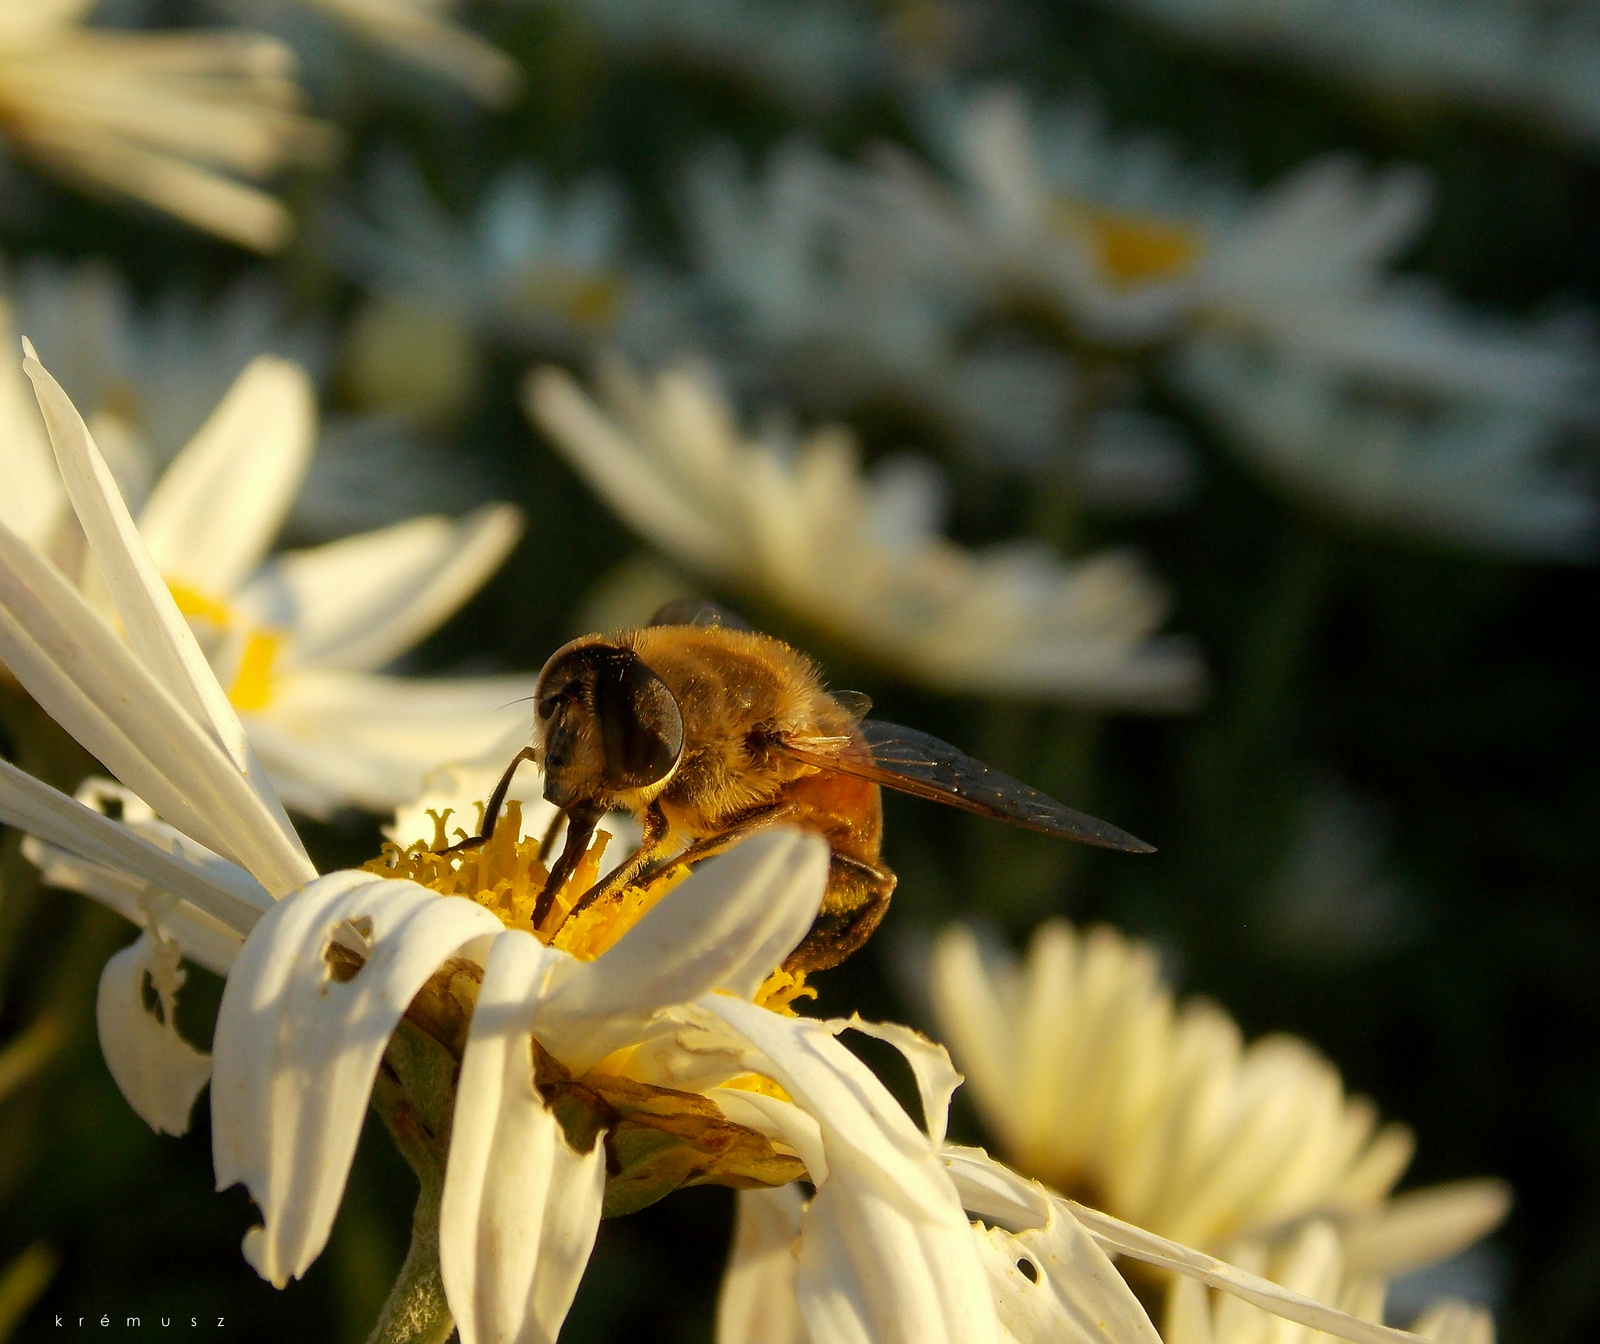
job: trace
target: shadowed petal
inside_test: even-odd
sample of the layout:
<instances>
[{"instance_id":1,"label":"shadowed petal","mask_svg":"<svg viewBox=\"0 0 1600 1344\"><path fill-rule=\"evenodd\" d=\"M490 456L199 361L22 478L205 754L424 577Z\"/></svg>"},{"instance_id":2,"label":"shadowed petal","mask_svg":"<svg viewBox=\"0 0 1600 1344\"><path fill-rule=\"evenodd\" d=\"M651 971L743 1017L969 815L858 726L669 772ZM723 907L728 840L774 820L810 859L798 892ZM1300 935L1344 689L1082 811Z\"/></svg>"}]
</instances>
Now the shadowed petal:
<instances>
[{"instance_id":1,"label":"shadowed petal","mask_svg":"<svg viewBox=\"0 0 1600 1344\"><path fill-rule=\"evenodd\" d=\"M214 1037L216 1065L212 1097L214 1162L219 1190L243 1181L263 1213L263 1224L245 1236L245 1255L263 1277L280 1287L304 1272L325 1244L339 1203L380 1059L411 998L443 961L456 954L480 958L502 926L487 909L464 899L443 898L413 883L342 871L316 880L267 912L252 932L229 975ZM365 965L347 983L332 979L325 953L336 939L364 953Z\"/></svg>"},{"instance_id":2,"label":"shadowed petal","mask_svg":"<svg viewBox=\"0 0 1600 1344\"><path fill-rule=\"evenodd\" d=\"M177 1034L174 1019L177 991L184 979L178 946L147 931L133 944L112 956L102 971L97 996L97 1024L102 1051L111 1074L128 1103L155 1131L179 1136L187 1131L194 1101L211 1075L211 1057L194 1049ZM156 995L156 1004L147 1007L144 996L147 978Z\"/></svg>"},{"instance_id":3,"label":"shadowed petal","mask_svg":"<svg viewBox=\"0 0 1600 1344\"><path fill-rule=\"evenodd\" d=\"M566 954L548 949L522 931L503 932L492 946L474 1011L460 1077L440 1219L440 1263L445 1290L464 1344L553 1344L581 1279L599 1224L606 1177L603 1143L597 1142L587 1154L569 1148L563 1129L534 1087L531 1033L546 980Z\"/></svg>"},{"instance_id":4,"label":"shadowed petal","mask_svg":"<svg viewBox=\"0 0 1600 1344\"><path fill-rule=\"evenodd\" d=\"M804 1203L800 1190L792 1184L778 1188L738 1192L736 1222L728 1267L722 1282L717 1309L715 1344L812 1344L795 1297L796 1249Z\"/></svg>"}]
</instances>

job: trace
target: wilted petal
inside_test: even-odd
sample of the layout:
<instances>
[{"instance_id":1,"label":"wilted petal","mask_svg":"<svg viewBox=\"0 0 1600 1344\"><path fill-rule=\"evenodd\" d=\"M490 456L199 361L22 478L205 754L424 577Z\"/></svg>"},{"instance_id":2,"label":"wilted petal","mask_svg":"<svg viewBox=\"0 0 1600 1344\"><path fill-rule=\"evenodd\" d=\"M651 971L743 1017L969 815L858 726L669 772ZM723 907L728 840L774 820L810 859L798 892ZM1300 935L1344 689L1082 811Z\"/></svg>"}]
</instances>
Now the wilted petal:
<instances>
[{"instance_id":1,"label":"wilted petal","mask_svg":"<svg viewBox=\"0 0 1600 1344\"><path fill-rule=\"evenodd\" d=\"M735 1231L728 1265L718 1297L715 1344L812 1344L795 1296L796 1250L804 1201L799 1189L792 1184L775 1189L746 1190L738 1193Z\"/></svg>"},{"instance_id":2,"label":"wilted petal","mask_svg":"<svg viewBox=\"0 0 1600 1344\"><path fill-rule=\"evenodd\" d=\"M638 1039L639 1028L656 1011L720 989L749 999L767 974L804 936L816 916L827 881L828 848L819 836L790 827L776 827L742 841L727 853L706 862L656 904L614 947L592 963L565 962L540 1011L540 1039L566 1065L578 1073L622 1044Z\"/></svg>"},{"instance_id":3,"label":"wilted petal","mask_svg":"<svg viewBox=\"0 0 1600 1344\"><path fill-rule=\"evenodd\" d=\"M837 1034L845 1030L855 1030L889 1044L901 1053L911 1068L917 1084L930 1141L936 1149L943 1145L947 1127L950 1098L965 1079L955 1069L945 1048L912 1028L896 1023L869 1023L854 1013L850 1019L832 1019L826 1025Z\"/></svg>"},{"instance_id":4,"label":"wilted petal","mask_svg":"<svg viewBox=\"0 0 1600 1344\"><path fill-rule=\"evenodd\" d=\"M1020 1344L1161 1344L1157 1332L1133 1292L1102 1250L1068 1212L1052 1206L1045 1225L1013 1234L999 1227L974 1226L973 1233L989 1277L1002 1330Z\"/></svg>"},{"instance_id":5,"label":"wilted petal","mask_svg":"<svg viewBox=\"0 0 1600 1344\"><path fill-rule=\"evenodd\" d=\"M262 354L246 367L208 419L164 472L140 514L139 529L161 574L212 598L225 599L258 567L283 523L308 468L315 439L316 403L310 379L298 364Z\"/></svg>"},{"instance_id":6,"label":"wilted petal","mask_svg":"<svg viewBox=\"0 0 1600 1344\"><path fill-rule=\"evenodd\" d=\"M441 963L455 954L483 958L490 938L504 928L488 910L466 899L444 898L414 883L345 871L319 878L274 906L256 925L235 963L225 989L214 1038L213 1145L218 1189L243 1181L263 1213L263 1224L246 1235L244 1253L261 1275L279 1287L303 1273L325 1244L339 1203L380 1059L411 998ZM333 980L325 954L335 938L364 952L366 963L348 982Z\"/></svg>"},{"instance_id":7,"label":"wilted petal","mask_svg":"<svg viewBox=\"0 0 1600 1344\"><path fill-rule=\"evenodd\" d=\"M701 1008L721 1019L760 1054L760 1071L773 1078L821 1128L828 1169L803 1217L795 1288L812 1339L865 1344L938 1344L942 1341L991 1341L1000 1338L992 1298L960 1200L934 1148L868 1068L815 1021L784 1017L728 996L712 994L698 1000Z\"/></svg>"},{"instance_id":8,"label":"wilted petal","mask_svg":"<svg viewBox=\"0 0 1600 1344\"><path fill-rule=\"evenodd\" d=\"M110 958L101 975L97 998L97 1024L102 1051L111 1074L128 1103L155 1131L179 1136L187 1131L194 1101L211 1075L211 1057L194 1049L178 1035L174 1020L177 991L184 981L178 946L147 931L135 942ZM146 979L155 993L155 1005L145 1005Z\"/></svg>"},{"instance_id":9,"label":"wilted petal","mask_svg":"<svg viewBox=\"0 0 1600 1344\"><path fill-rule=\"evenodd\" d=\"M575 1152L534 1086L531 1033L551 967L568 958L515 929L501 934L491 949L472 1019L458 1086L440 1222L440 1262L446 1293L464 1344L553 1344L576 1292L599 1226L606 1176L603 1144L597 1141L588 1153Z\"/></svg>"}]
</instances>

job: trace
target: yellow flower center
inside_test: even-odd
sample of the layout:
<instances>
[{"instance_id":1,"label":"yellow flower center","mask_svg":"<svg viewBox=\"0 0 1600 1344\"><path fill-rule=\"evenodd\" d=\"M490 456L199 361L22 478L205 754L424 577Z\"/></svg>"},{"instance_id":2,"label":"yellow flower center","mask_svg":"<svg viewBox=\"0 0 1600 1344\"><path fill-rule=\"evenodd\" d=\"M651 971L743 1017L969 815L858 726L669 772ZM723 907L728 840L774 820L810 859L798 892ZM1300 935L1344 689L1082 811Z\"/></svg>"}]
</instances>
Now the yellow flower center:
<instances>
[{"instance_id":1,"label":"yellow flower center","mask_svg":"<svg viewBox=\"0 0 1600 1344\"><path fill-rule=\"evenodd\" d=\"M231 613L225 602L211 597L194 588L180 582L168 580L168 588L181 614L191 621L202 621L221 631L231 626Z\"/></svg>"},{"instance_id":2,"label":"yellow flower center","mask_svg":"<svg viewBox=\"0 0 1600 1344\"><path fill-rule=\"evenodd\" d=\"M622 301L622 283L620 277L606 272L585 272L573 270L553 262L546 262L527 276L521 286L523 300L527 305L552 311L581 328L595 330L607 328L616 320Z\"/></svg>"},{"instance_id":3,"label":"yellow flower center","mask_svg":"<svg viewBox=\"0 0 1600 1344\"><path fill-rule=\"evenodd\" d=\"M1192 270L1203 250L1199 231L1186 224L1081 204L1067 199L1057 205L1058 230L1064 234L1085 238L1114 287L1131 288L1138 285L1182 278Z\"/></svg>"},{"instance_id":4,"label":"yellow flower center","mask_svg":"<svg viewBox=\"0 0 1600 1344\"><path fill-rule=\"evenodd\" d=\"M187 620L214 666L220 661L226 663L228 653L235 648L239 649L234 676L227 693L230 701L237 709L248 712L262 711L270 701L274 683L273 668L287 640L284 632L271 629L251 630L243 639L242 649L238 645L233 612L227 602L181 582L169 580L168 587L180 612Z\"/></svg>"},{"instance_id":5,"label":"yellow flower center","mask_svg":"<svg viewBox=\"0 0 1600 1344\"><path fill-rule=\"evenodd\" d=\"M506 927L526 930L547 945L563 949L580 960L594 960L621 939L643 915L688 875L687 867L665 866L641 883L572 913L579 899L596 883L611 834L597 829L587 853L557 893L541 925L533 924L534 909L548 882L550 872L539 856L541 840L521 838L522 802L511 799L490 840L474 848L448 853L452 832L447 825L454 809L428 810L435 833L427 840L417 840L406 846L385 842L380 856L363 865L364 870L384 877L410 879L443 895L468 897L493 912ZM816 998L816 990L806 985L804 974L778 968L766 979L754 998L755 1004L785 1015L794 1015L793 1001L803 997ZM466 840L470 834L459 826L452 829L455 839ZM476 805L481 828L482 802Z\"/></svg>"}]
</instances>

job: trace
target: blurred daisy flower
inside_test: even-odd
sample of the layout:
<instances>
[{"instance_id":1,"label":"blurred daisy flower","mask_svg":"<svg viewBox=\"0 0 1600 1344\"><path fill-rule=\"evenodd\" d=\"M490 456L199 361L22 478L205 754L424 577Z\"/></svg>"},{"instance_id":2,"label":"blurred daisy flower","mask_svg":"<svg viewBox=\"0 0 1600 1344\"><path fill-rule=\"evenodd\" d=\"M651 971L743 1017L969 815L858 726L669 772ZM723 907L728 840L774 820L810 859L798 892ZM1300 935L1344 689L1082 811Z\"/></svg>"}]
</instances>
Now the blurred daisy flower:
<instances>
[{"instance_id":1,"label":"blurred daisy flower","mask_svg":"<svg viewBox=\"0 0 1600 1344\"><path fill-rule=\"evenodd\" d=\"M781 387L821 410L837 410L864 396L889 396L937 417L1011 461L1037 465L1060 444L1077 401L1077 373L1063 354L1033 346L971 347L962 340L970 305L910 271L893 255L905 243L884 233L848 227L857 214L852 202L867 189L861 172L831 160L800 140L778 147L759 174L747 180L732 146L713 146L692 160L683 183L686 218L700 282L727 327L723 363L745 383Z\"/></svg>"},{"instance_id":2,"label":"blurred daisy flower","mask_svg":"<svg viewBox=\"0 0 1600 1344\"><path fill-rule=\"evenodd\" d=\"M271 196L239 179L263 179L290 165L322 162L333 145L330 129L302 115L291 52L274 39L243 32L124 32L84 27L92 0L4 0L0 5L0 136L49 169L82 184L123 193L198 227L259 251L274 251L287 240L292 226L287 209Z\"/></svg>"},{"instance_id":3,"label":"blurred daisy flower","mask_svg":"<svg viewBox=\"0 0 1600 1344\"><path fill-rule=\"evenodd\" d=\"M846 99L881 85L889 74L891 50L885 32L871 18L833 0L808 0L804 3L784 3L779 0L562 0L563 7L619 48L646 59L663 57L740 74L803 110L822 114Z\"/></svg>"},{"instance_id":4,"label":"blurred daisy flower","mask_svg":"<svg viewBox=\"0 0 1600 1344\"><path fill-rule=\"evenodd\" d=\"M611 505L666 554L706 579L786 610L859 654L942 691L1064 696L1121 709L1175 710L1193 703L1203 682L1201 662L1188 642L1154 634L1166 615L1165 595L1131 555L1110 553L1066 564L1042 548L1013 545L970 553L935 530L941 484L935 468L921 460L893 459L869 477L862 474L854 442L843 427L825 427L799 442L776 427L753 439L742 434L731 409L705 375L682 369L664 372L647 384L615 361L601 374L606 408L596 407L564 372L543 369L528 384L528 410L570 461Z\"/></svg>"},{"instance_id":5,"label":"blurred daisy flower","mask_svg":"<svg viewBox=\"0 0 1600 1344\"><path fill-rule=\"evenodd\" d=\"M331 20L392 54L395 58L457 84L484 103L498 106L510 102L522 86L522 72L514 60L468 29L450 20L449 13L458 6L451 0L297 0L300 7ZM261 0L232 0L230 8L260 16L265 26L273 20L272 5Z\"/></svg>"},{"instance_id":6,"label":"blurred daisy flower","mask_svg":"<svg viewBox=\"0 0 1600 1344\"><path fill-rule=\"evenodd\" d=\"M1315 1300L1335 1305L1363 1320L1381 1321L1385 1313L1385 1286L1381 1277L1346 1271L1339 1236L1331 1223L1312 1220L1272 1247L1258 1241L1237 1247L1236 1264ZM1288 1328L1258 1307L1222 1293L1210 1292L1198 1279L1177 1278L1168 1295L1162 1330L1163 1344L1253 1344L1270 1336L1287 1344L1321 1344L1329 1338L1306 1327ZM1432 1301L1410 1326L1411 1333L1439 1344L1494 1344L1494 1321L1488 1311L1457 1299Z\"/></svg>"},{"instance_id":7,"label":"blurred daisy flower","mask_svg":"<svg viewBox=\"0 0 1600 1344\"><path fill-rule=\"evenodd\" d=\"M520 532L520 515L508 505L490 506L461 521L426 516L315 548L266 556L305 475L315 438L315 395L302 368L265 355L251 362L210 417L154 485L138 514L139 533L280 791L293 806L318 816L349 804L383 812L418 793L428 772L446 760L473 758L500 741L521 715L511 702L531 693L534 680L521 676L423 681L375 674L446 620L504 560ZM15 534L76 577L90 605L110 616L116 601L71 509L65 446L88 432L57 385L32 363L46 424L31 415L15 372L0 373L7 478L20 483L0 501L0 515Z\"/></svg>"},{"instance_id":8,"label":"blurred daisy flower","mask_svg":"<svg viewBox=\"0 0 1600 1344\"><path fill-rule=\"evenodd\" d=\"M1586 484L1548 461L1566 432L1594 419L1597 360L1589 339L1571 323L1516 324L1462 311L1419 277L1397 277L1389 269L1427 221L1428 183L1418 171L1398 168L1370 176L1342 156L1317 160L1254 196L1179 167L1160 140L1113 139L1090 109L1031 111L1018 93L1000 90L931 102L929 122L961 184L952 192L901 158L855 196L855 229L899 242L901 265L969 296L1022 292L1055 305L1077 339L1110 351L1158 353L1175 382L1226 431L1225 439L1273 479L1361 519L1517 554L1571 556L1591 550L1596 509Z\"/></svg>"},{"instance_id":9,"label":"blurred daisy flower","mask_svg":"<svg viewBox=\"0 0 1600 1344\"><path fill-rule=\"evenodd\" d=\"M1346 1098L1337 1069L1294 1036L1272 1035L1245 1047L1238 1026L1218 1007L1199 999L1176 1009L1152 949L1102 927L1081 935L1063 922L1049 922L1036 931L1025 963L983 953L971 930L953 926L936 943L930 983L936 1018L969 1082L980 1115L1008 1161L1049 1184L1152 1231L1232 1258L1256 1254L1242 1250L1314 1216L1337 1228L1341 1272L1385 1279L1454 1254L1492 1230L1508 1212L1509 1192L1500 1180L1473 1180L1391 1195L1413 1152L1412 1134L1400 1124L1382 1125L1370 1101Z\"/></svg>"},{"instance_id":10,"label":"blurred daisy flower","mask_svg":"<svg viewBox=\"0 0 1600 1344\"><path fill-rule=\"evenodd\" d=\"M687 295L664 275L638 265L627 254L625 200L614 180L595 174L560 192L533 168L512 167L490 184L470 222L457 222L432 195L414 163L397 150L378 155L367 178L362 207L331 208L324 217L324 232L336 263L373 292L355 321L345 352L348 375L370 402L398 401L437 380L427 369L461 365L461 381L473 378L477 357L472 343L479 334L533 353L581 356L603 341L647 358L677 345L685 328ZM465 399L464 388L431 397L440 410Z\"/></svg>"},{"instance_id":11,"label":"blurred daisy flower","mask_svg":"<svg viewBox=\"0 0 1600 1344\"><path fill-rule=\"evenodd\" d=\"M1391 0L1302 7L1263 0L1121 0L1126 4L1189 36L1237 50L1263 51L1356 79L1406 100L1449 100L1532 115L1591 143L1600 139L1600 34L1592 3L1540 6L1517 0L1476 0L1444 6L1425 0Z\"/></svg>"}]
</instances>

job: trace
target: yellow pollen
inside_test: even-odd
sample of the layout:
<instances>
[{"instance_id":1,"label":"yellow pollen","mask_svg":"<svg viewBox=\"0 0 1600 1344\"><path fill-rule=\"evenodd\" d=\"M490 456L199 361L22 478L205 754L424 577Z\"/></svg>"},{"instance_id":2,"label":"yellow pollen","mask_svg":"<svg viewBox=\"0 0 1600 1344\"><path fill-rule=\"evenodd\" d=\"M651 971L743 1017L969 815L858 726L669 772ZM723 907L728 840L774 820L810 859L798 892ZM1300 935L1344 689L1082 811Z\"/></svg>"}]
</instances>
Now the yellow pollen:
<instances>
[{"instance_id":1,"label":"yellow pollen","mask_svg":"<svg viewBox=\"0 0 1600 1344\"><path fill-rule=\"evenodd\" d=\"M722 1086L732 1089L753 1092L787 1102L793 1101L790 1095L776 1082L759 1074L749 1073L728 1080Z\"/></svg>"},{"instance_id":2,"label":"yellow pollen","mask_svg":"<svg viewBox=\"0 0 1600 1344\"><path fill-rule=\"evenodd\" d=\"M187 618L201 620L219 629L226 629L231 623L231 614L225 602L211 597L181 582L169 581L167 586L181 614Z\"/></svg>"},{"instance_id":3,"label":"yellow pollen","mask_svg":"<svg viewBox=\"0 0 1600 1344\"><path fill-rule=\"evenodd\" d=\"M228 692L230 701L236 708L246 711L260 711L269 703L272 686L272 668L283 643L283 635L269 631L256 631L248 637L234 681Z\"/></svg>"},{"instance_id":4,"label":"yellow pollen","mask_svg":"<svg viewBox=\"0 0 1600 1344\"><path fill-rule=\"evenodd\" d=\"M549 878L549 871L539 858L540 841L520 838L522 804L510 799L490 841L472 849L445 854L452 837L446 833L451 810L429 813L434 823L434 837L405 846L385 842L381 856L362 866L380 876L413 880L444 895L468 897L490 910L509 928L519 928L581 960L592 960L611 947L663 896L686 875L686 869L668 869L641 886L629 887L613 899L597 902L568 918L578 899L598 880L603 854L612 836L598 829L587 853L557 895L541 926L533 926L534 908ZM456 840L468 839L468 832L457 826L452 833Z\"/></svg>"},{"instance_id":5,"label":"yellow pollen","mask_svg":"<svg viewBox=\"0 0 1600 1344\"><path fill-rule=\"evenodd\" d=\"M1063 201L1057 206L1060 232L1086 236L1102 267L1117 287L1130 288L1139 284L1181 278L1192 270L1201 253L1201 240L1196 230L1184 224Z\"/></svg>"},{"instance_id":6,"label":"yellow pollen","mask_svg":"<svg viewBox=\"0 0 1600 1344\"><path fill-rule=\"evenodd\" d=\"M780 967L771 974L757 991L753 1001L755 1005L788 1016L798 1016L792 1004L798 998L817 998L817 989L805 985L805 972L790 972Z\"/></svg>"}]
</instances>

